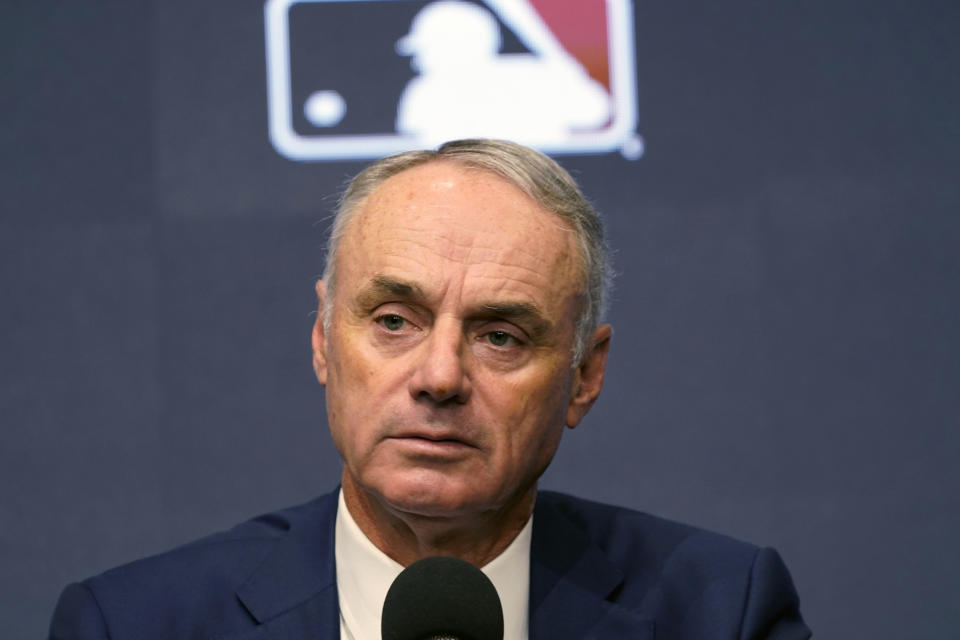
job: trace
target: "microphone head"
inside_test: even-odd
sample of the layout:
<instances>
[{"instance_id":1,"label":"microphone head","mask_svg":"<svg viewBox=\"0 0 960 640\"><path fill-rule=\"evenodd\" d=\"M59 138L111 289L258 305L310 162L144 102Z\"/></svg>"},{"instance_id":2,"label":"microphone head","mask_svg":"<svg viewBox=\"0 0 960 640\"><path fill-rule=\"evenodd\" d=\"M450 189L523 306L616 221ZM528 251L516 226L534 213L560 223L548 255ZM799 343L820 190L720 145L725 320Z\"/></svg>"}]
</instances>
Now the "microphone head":
<instances>
[{"instance_id":1,"label":"microphone head","mask_svg":"<svg viewBox=\"0 0 960 640\"><path fill-rule=\"evenodd\" d=\"M501 604L495 588L485 574L468 562L452 557L435 556L422 559L410 565L399 574L389 589L384 602L381 628L382 640L503 640L504 623Z\"/></svg>"}]
</instances>

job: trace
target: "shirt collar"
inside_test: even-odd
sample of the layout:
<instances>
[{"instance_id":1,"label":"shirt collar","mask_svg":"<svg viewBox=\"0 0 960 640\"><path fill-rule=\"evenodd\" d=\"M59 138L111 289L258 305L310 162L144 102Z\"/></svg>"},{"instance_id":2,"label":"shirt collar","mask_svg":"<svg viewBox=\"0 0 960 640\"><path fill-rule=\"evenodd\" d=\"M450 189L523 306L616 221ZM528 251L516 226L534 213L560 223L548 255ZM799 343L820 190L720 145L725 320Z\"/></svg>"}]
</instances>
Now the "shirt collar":
<instances>
[{"instance_id":1,"label":"shirt collar","mask_svg":"<svg viewBox=\"0 0 960 640\"><path fill-rule=\"evenodd\" d=\"M339 497L335 528L335 547L336 575L341 621L341 637L345 640L375 640L381 637L380 627L383 602L390 586L403 567L378 549L363 533L349 512L341 489ZM526 640L528 627L530 548L532 536L532 515L521 531L504 551L482 568L497 590L503 608L505 640Z\"/></svg>"}]
</instances>

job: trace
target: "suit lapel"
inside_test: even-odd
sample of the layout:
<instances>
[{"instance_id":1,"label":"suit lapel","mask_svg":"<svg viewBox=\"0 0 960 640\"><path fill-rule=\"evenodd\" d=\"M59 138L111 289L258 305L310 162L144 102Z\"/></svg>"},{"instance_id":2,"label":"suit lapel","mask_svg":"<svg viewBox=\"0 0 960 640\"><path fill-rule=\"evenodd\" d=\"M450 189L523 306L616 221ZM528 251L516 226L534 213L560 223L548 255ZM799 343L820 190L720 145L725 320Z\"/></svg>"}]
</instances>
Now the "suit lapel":
<instances>
[{"instance_id":1,"label":"suit lapel","mask_svg":"<svg viewBox=\"0 0 960 640\"><path fill-rule=\"evenodd\" d=\"M535 510L531 557L530 611L529 640L553 640L564 638L614 640L621 637L642 640L654 638L653 622L616 603L616 592L623 580L623 574L588 538L584 532L553 506L545 496L540 496Z\"/></svg>"},{"instance_id":2,"label":"suit lapel","mask_svg":"<svg viewBox=\"0 0 960 640\"><path fill-rule=\"evenodd\" d=\"M264 640L271 638L290 640L335 640L339 638L339 612L335 573L334 536L338 491L317 500L303 516L291 522L289 531L279 540L274 550L243 585L237 591L237 596L260 626L238 635L223 636L220 640Z\"/></svg>"},{"instance_id":3,"label":"suit lapel","mask_svg":"<svg viewBox=\"0 0 960 640\"><path fill-rule=\"evenodd\" d=\"M537 499L531 548L530 610L529 640L590 639L615 640L622 637L637 640L654 640L653 622L616 602L617 590L623 580L622 572L588 538L585 533L546 499ZM300 518L292 522L288 533L281 538L273 551L237 592L237 596L260 626L238 634L218 636L216 640L335 640L339 638L339 613L335 574L334 533L338 493L334 492L320 499Z\"/></svg>"}]
</instances>

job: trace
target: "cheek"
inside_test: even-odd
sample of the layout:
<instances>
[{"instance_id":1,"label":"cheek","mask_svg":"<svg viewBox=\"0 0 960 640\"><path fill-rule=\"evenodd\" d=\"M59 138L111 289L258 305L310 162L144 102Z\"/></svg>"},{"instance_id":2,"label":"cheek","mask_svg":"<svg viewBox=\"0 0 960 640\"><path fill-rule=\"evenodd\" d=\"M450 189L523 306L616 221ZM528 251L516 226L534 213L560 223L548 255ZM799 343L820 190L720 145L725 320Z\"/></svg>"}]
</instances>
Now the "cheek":
<instances>
[{"instance_id":1,"label":"cheek","mask_svg":"<svg viewBox=\"0 0 960 640\"><path fill-rule=\"evenodd\" d=\"M512 384L502 385L489 396L495 400L490 405L505 442L508 457L515 459L539 458L543 452L551 452L562 434L569 398L567 377L554 371L554 375L542 375L523 384Z\"/></svg>"},{"instance_id":2,"label":"cheek","mask_svg":"<svg viewBox=\"0 0 960 640\"><path fill-rule=\"evenodd\" d=\"M363 357L359 350L340 340L332 340L331 344L326 392L326 402L328 421L332 437L336 446L344 457L349 451L362 446L361 440L367 435L361 427L372 422L368 413L375 404L369 401L374 389L367 388L370 382L377 379L374 368Z\"/></svg>"},{"instance_id":3,"label":"cheek","mask_svg":"<svg viewBox=\"0 0 960 640\"><path fill-rule=\"evenodd\" d=\"M330 433L335 446L343 457L347 452L345 448L347 444L345 436L351 429L351 425L344 424L344 416L350 416L349 412L344 409L344 399L341 394L339 375L331 375L328 379L325 396L327 417Z\"/></svg>"},{"instance_id":4,"label":"cheek","mask_svg":"<svg viewBox=\"0 0 960 640\"><path fill-rule=\"evenodd\" d=\"M362 336L355 335L351 332L344 332L348 335L337 335L331 340L330 359L330 370L328 376L328 385L335 387L335 395L342 404L350 404L349 410L362 409L366 404L356 400L372 393L374 384L383 374L382 368L377 367L371 354L363 343Z\"/></svg>"}]
</instances>

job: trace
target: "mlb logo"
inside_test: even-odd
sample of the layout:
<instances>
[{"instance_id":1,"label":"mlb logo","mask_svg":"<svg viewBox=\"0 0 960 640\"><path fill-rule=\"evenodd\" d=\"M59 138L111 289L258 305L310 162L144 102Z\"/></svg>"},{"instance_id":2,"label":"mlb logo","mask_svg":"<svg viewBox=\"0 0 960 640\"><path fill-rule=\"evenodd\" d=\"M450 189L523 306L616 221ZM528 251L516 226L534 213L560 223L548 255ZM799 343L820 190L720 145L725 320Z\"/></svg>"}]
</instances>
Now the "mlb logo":
<instances>
[{"instance_id":1,"label":"mlb logo","mask_svg":"<svg viewBox=\"0 0 960 640\"><path fill-rule=\"evenodd\" d=\"M406 150L433 147L451 138L483 137L509 139L554 154L620 152L628 158L639 158L644 148L636 130L637 120L632 8L628 0L267 0L265 7L269 132L272 144L281 155L297 161L368 159Z\"/></svg>"}]
</instances>

